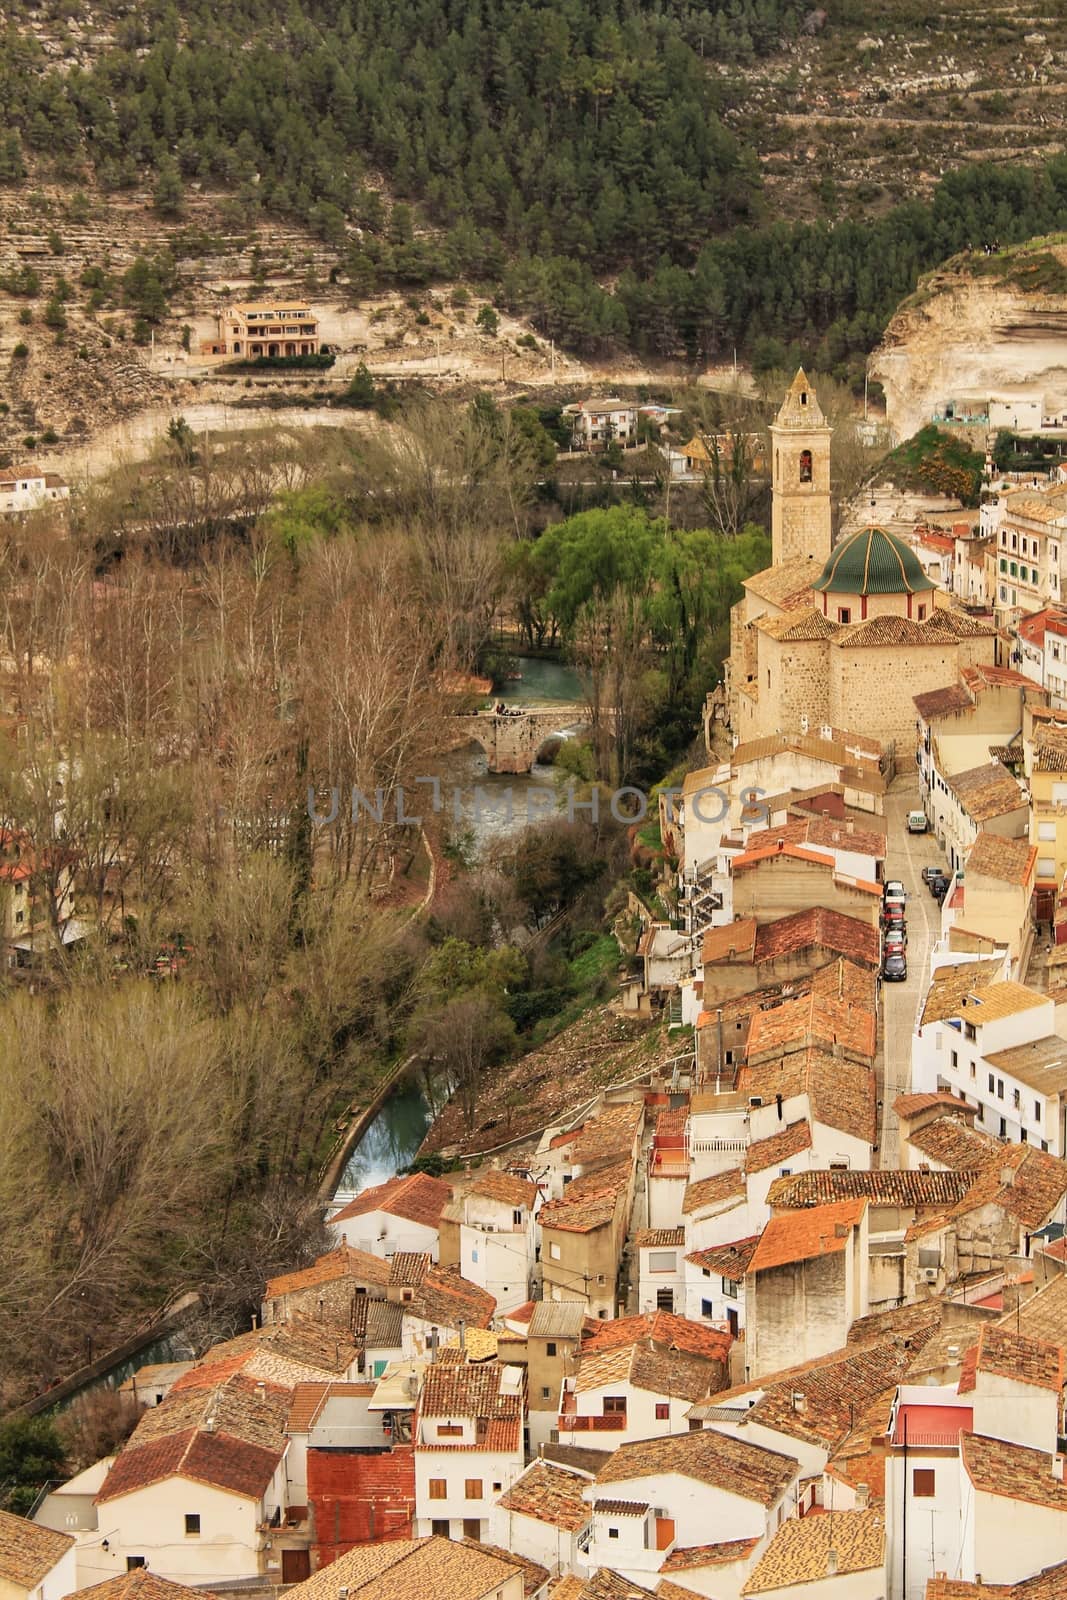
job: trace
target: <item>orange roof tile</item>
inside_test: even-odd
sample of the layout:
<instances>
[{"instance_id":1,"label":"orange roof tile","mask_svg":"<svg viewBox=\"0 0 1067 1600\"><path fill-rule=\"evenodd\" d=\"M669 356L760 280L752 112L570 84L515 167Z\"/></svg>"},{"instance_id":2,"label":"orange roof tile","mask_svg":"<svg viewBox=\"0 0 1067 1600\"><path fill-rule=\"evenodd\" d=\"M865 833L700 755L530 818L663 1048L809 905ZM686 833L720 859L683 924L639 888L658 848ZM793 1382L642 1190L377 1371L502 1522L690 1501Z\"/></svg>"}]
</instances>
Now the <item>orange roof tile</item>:
<instances>
[{"instance_id":1,"label":"orange roof tile","mask_svg":"<svg viewBox=\"0 0 1067 1600\"><path fill-rule=\"evenodd\" d=\"M758 1272L843 1251L849 1242L851 1230L859 1225L868 1204L865 1196L772 1217L765 1228L749 1267L749 1272Z\"/></svg>"}]
</instances>

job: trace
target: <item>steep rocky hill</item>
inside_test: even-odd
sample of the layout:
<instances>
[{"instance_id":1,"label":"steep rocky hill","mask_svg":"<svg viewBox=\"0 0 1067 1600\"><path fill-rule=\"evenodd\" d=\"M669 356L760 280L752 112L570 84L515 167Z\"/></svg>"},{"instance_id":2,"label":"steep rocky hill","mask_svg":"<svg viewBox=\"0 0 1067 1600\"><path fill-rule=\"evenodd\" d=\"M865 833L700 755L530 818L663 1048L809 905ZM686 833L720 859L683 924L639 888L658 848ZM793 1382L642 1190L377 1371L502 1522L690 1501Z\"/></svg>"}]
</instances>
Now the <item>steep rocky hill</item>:
<instances>
[{"instance_id":1,"label":"steep rocky hill","mask_svg":"<svg viewBox=\"0 0 1067 1600\"><path fill-rule=\"evenodd\" d=\"M871 362L871 374L882 382L887 399L887 420L899 438L915 433L947 401L1024 391L1045 396L1045 403L1055 415L1067 411L1067 236L1059 236L988 256L980 252L955 257L942 269L923 278L918 290L899 308Z\"/></svg>"}]
</instances>

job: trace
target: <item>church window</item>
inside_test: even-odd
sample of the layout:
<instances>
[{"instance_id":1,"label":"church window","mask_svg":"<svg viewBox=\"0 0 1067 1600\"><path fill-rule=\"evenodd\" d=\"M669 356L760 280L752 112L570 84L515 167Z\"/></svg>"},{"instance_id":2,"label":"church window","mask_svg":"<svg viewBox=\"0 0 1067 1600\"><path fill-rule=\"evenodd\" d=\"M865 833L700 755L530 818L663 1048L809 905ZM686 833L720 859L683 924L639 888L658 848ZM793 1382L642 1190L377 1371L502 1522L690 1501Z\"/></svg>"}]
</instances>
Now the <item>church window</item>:
<instances>
[{"instance_id":1,"label":"church window","mask_svg":"<svg viewBox=\"0 0 1067 1600\"><path fill-rule=\"evenodd\" d=\"M807 391L801 391L800 396L800 404L805 407L807 403Z\"/></svg>"},{"instance_id":2,"label":"church window","mask_svg":"<svg viewBox=\"0 0 1067 1600\"><path fill-rule=\"evenodd\" d=\"M842 624L849 624L851 620L851 615L850 608L844 607L838 608L838 622Z\"/></svg>"},{"instance_id":3,"label":"church window","mask_svg":"<svg viewBox=\"0 0 1067 1600\"><path fill-rule=\"evenodd\" d=\"M811 483L813 475L813 469L812 454L810 450L805 450L800 453L799 466L799 481L803 483Z\"/></svg>"},{"instance_id":4,"label":"church window","mask_svg":"<svg viewBox=\"0 0 1067 1600\"><path fill-rule=\"evenodd\" d=\"M918 620L921 622L925 620L927 612L927 608L925 604L920 604L918 607Z\"/></svg>"}]
</instances>

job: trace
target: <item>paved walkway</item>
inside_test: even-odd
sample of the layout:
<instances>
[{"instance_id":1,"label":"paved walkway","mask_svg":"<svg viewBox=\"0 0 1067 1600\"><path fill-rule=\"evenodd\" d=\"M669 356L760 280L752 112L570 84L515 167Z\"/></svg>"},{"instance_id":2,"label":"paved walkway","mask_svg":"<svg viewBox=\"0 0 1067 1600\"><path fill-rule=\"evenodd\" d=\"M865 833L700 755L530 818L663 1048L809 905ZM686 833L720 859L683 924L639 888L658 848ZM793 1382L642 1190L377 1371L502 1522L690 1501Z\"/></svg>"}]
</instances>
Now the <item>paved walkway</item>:
<instances>
[{"instance_id":1,"label":"paved walkway","mask_svg":"<svg viewBox=\"0 0 1067 1600\"><path fill-rule=\"evenodd\" d=\"M919 807L918 775L907 771L895 779L886 798L887 848L884 877L903 881L907 893L908 977L904 983L882 983L882 1061L878 1080L879 1114L879 1166L896 1169L900 1164L898 1120L891 1107L894 1099L911 1088L912 1040L919 1003L928 985L930 953L940 934L940 910L920 877L923 865L946 862L933 834L909 835L906 825L908 811Z\"/></svg>"}]
</instances>

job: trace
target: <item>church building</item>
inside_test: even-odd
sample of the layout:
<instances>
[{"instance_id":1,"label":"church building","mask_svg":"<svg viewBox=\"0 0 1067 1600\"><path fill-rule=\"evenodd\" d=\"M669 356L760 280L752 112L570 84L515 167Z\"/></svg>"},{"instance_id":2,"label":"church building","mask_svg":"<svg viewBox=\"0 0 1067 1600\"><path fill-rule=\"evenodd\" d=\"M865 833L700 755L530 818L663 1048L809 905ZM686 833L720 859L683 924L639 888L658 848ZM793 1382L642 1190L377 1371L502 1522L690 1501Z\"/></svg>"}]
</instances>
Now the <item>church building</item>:
<instances>
[{"instance_id":1,"label":"church building","mask_svg":"<svg viewBox=\"0 0 1067 1600\"><path fill-rule=\"evenodd\" d=\"M731 618L731 653L726 666L726 709L733 736L739 742L826 726L862 731L905 752L916 738L913 696L956 681L963 667L995 664L996 628L966 613L926 575L913 551L897 535L874 527L851 533L832 546L830 485L830 430L806 375L799 370L772 426L772 566L748 578Z\"/></svg>"}]
</instances>

